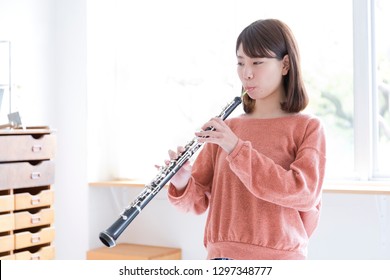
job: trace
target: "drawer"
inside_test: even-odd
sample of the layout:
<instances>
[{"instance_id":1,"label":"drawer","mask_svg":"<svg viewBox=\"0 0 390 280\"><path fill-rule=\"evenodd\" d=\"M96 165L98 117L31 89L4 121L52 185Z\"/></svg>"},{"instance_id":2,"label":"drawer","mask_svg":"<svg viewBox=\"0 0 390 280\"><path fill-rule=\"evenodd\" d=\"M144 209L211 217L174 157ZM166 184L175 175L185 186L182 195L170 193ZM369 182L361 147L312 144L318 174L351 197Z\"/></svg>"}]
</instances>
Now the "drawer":
<instances>
[{"instance_id":1,"label":"drawer","mask_svg":"<svg viewBox=\"0 0 390 280\"><path fill-rule=\"evenodd\" d=\"M0 212L4 212L11 211L14 209L14 196L12 195L8 195L8 194L6 195L0 195Z\"/></svg>"},{"instance_id":2,"label":"drawer","mask_svg":"<svg viewBox=\"0 0 390 280\"><path fill-rule=\"evenodd\" d=\"M23 193L19 193L14 195L15 199L14 206L15 210L17 210L33 208L52 205L53 204L54 196L54 192L51 190L44 190L39 193L35 195L33 195L27 192Z\"/></svg>"},{"instance_id":3,"label":"drawer","mask_svg":"<svg viewBox=\"0 0 390 280\"><path fill-rule=\"evenodd\" d=\"M55 250L54 246L46 246L38 249L39 250L34 250L34 252L26 251L22 251L15 253L15 260L50 260L54 259L55 255Z\"/></svg>"},{"instance_id":4,"label":"drawer","mask_svg":"<svg viewBox=\"0 0 390 280\"><path fill-rule=\"evenodd\" d=\"M54 157L56 144L56 139L55 135L44 134L36 136L40 138L35 138L31 135L16 135L4 136L0 137L0 161L14 161L35 160L39 160L50 159Z\"/></svg>"},{"instance_id":5,"label":"drawer","mask_svg":"<svg viewBox=\"0 0 390 280\"><path fill-rule=\"evenodd\" d=\"M48 227L50 228L43 228L37 232L33 233L28 231L20 232L15 234L15 249L19 249L34 246L52 242L54 240L55 232L55 231L53 227Z\"/></svg>"},{"instance_id":6,"label":"drawer","mask_svg":"<svg viewBox=\"0 0 390 280\"><path fill-rule=\"evenodd\" d=\"M53 223L54 219L54 211L51 207L46 209L41 209L39 212L35 213L31 213L27 211L20 212L16 213L14 213L14 224L15 224L14 228L16 229L20 229L39 226L46 225Z\"/></svg>"},{"instance_id":7,"label":"drawer","mask_svg":"<svg viewBox=\"0 0 390 280\"><path fill-rule=\"evenodd\" d=\"M54 162L50 160L46 161L43 161L33 164L29 162L7 163L0 163L0 189L19 188L37 186L41 186L50 185L54 183Z\"/></svg>"},{"instance_id":8,"label":"drawer","mask_svg":"<svg viewBox=\"0 0 390 280\"><path fill-rule=\"evenodd\" d=\"M14 236L12 235L6 235L4 236L0 236L0 253L10 251L14 249Z\"/></svg>"},{"instance_id":9,"label":"drawer","mask_svg":"<svg viewBox=\"0 0 390 280\"><path fill-rule=\"evenodd\" d=\"M3 232L10 231L14 229L14 214L3 214L1 215L0 216L0 232Z\"/></svg>"}]
</instances>

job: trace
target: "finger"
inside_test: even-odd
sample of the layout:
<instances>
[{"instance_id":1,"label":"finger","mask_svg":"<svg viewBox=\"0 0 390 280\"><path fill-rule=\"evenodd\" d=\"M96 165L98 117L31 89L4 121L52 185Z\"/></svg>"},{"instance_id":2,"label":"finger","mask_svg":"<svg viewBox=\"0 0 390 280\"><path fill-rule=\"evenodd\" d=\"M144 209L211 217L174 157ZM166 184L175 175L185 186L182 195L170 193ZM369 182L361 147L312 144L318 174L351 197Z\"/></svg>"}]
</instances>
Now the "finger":
<instances>
[{"instance_id":1,"label":"finger","mask_svg":"<svg viewBox=\"0 0 390 280\"><path fill-rule=\"evenodd\" d=\"M198 131L200 132L195 132L195 135L199 138L204 138L209 137L209 132L207 131Z\"/></svg>"},{"instance_id":2,"label":"finger","mask_svg":"<svg viewBox=\"0 0 390 280\"><path fill-rule=\"evenodd\" d=\"M192 167L189 161L187 161L187 163L186 161L182 167L184 169L188 171L189 171L193 168Z\"/></svg>"},{"instance_id":3,"label":"finger","mask_svg":"<svg viewBox=\"0 0 390 280\"><path fill-rule=\"evenodd\" d=\"M168 154L170 158L171 159L176 159L177 157L177 153L172 150L170 150L169 149Z\"/></svg>"},{"instance_id":4,"label":"finger","mask_svg":"<svg viewBox=\"0 0 390 280\"><path fill-rule=\"evenodd\" d=\"M210 120L203 124L203 126L201 128L203 131L210 130L210 128L214 127L215 123L213 119L210 119Z\"/></svg>"},{"instance_id":5,"label":"finger","mask_svg":"<svg viewBox=\"0 0 390 280\"><path fill-rule=\"evenodd\" d=\"M224 124L224 121L221 119L216 117L211 119L210 120L202 126L202 130L207 130L211 127L212 127L216 130L222 128Z\"/></svg>"},{"instance_id":6,"label":"finger","mask_svg":"<svg viewBox=\"0 0 390 280\"><path fill-rule=\"evenodd\" d=\"M202 131L206 131L215 130L217 129L216 124L213 122L208 122L201 127Z\"/></svg>"},{"instance_id":7,"label":"finger","mask_svg":"<svg viewBox=\"0 0 390 280\"><path fill-rule=\"evenodd\" d=\"M220 124L220 125L225 123L222 119L218 117L214 117L213 119L212 117L212 121L218 124Z\"/></svg>"},{"instance_id":8,"label":"finger","mask_svg":"<svg viewBox=\"0 0 390 280\"><path fill-rule=\"evenodd\" d=\"M206 130L208 131L200 131L195 133L199 140L199 138L212 138L217 139L221 137L222 133L218 131Z\"/></svg>"},{"instance_id":9,"label":"finger","mask_svg":"<svg viewBox=\"0 0 390 280\"><path fill-rule=\"evenodd\" d=\"M218 144L219 146L220 141L219 139L211 137L198 137L198 142L201 143L209 143Z\"/></svg>"}]
</instances>

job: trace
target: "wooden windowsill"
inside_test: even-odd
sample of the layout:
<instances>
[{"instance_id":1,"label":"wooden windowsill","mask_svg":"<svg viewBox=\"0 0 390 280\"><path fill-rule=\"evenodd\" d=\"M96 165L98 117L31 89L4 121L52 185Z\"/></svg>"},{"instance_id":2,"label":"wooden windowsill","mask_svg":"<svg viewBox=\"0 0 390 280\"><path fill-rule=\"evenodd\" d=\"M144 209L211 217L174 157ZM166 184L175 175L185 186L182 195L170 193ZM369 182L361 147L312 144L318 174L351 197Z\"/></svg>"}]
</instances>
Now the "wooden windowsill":
<instances>
[{"instance_id":1,"label":"wooden windowsill","mask_svg":"<svg viewBox=\"0 0 390 280\"><path fill-rule=\"evenodd\" d=\"M90 181L89 186L94 187L144 187L145 185L145 181L141 180L114 180L110 181L103 181L91 182Z\"/></svg>"},{"instance_id":2,"label":"wooden windowsill","mask_svg":"<svg viewBox=\"0 0 390 280\"><path fill-rule=\"evenodd\" d=\"M324 183L323 192L326 193L355 194L375 194L390 195L390 181L327 181ZM145 187L145 181L141 180L113 180L111 181L105 181L93 182L89 183L89 186L94 187Z\"/></svg>"},{"instance_id":3,"label":"wooden windowsill","mask_svg":"<svg viewBox=\"0 0 390 280\"><path fill-rule=\"evenodd\" d=\"M324 193L335 193L356 194L379 194L390 195L390 181L325 181L323 189Z\"/></svg>"}]
</instances>

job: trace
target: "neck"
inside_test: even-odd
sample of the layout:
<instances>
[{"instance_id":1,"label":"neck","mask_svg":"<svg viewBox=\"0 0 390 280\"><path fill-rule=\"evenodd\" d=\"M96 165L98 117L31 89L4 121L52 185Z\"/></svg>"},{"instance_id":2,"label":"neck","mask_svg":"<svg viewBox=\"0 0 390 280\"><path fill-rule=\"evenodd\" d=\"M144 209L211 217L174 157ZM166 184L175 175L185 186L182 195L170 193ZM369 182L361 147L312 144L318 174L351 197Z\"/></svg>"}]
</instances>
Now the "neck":
<instances>
[{"instance_id":1,"label":"neck","mask_svg":"<svg viewBox=\"0 0 390 280\"><path fill-rule=\"evenodd\" d=\"M285 116L290 114L281 109L281 103L283 99L284 94L282 91L278 91L271 95L266 98L256 99L256 101L254 109L250 116L254 118L273 118Z\"/></svg>"},{"instance_id":2,"label":"neck","mask_svg":"<svg viewBox=\"0 0 390 280\"><path fill-rule=\"evenodd\" d=\"M263 118L261 119L270 118L275 118L284 116L288 115L288 113L282 110L281 107L280 103L276 104L272 104L270 107L270 104L267 104L258 100L256 100L256 104L254 110L250 115L251 117L256 118Z\"/></svg>"}]
</instances>

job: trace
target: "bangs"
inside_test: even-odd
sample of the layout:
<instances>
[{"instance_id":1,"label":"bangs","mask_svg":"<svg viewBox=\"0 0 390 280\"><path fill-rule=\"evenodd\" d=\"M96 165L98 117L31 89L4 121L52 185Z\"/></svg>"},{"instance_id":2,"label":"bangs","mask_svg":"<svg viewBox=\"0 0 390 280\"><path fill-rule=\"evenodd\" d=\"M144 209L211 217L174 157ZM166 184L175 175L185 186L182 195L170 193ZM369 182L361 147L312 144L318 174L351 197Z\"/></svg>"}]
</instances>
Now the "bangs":
<instances>
[{"instance_id":1,"label":"bangs","mask_svg":"<svg viewBox=\"0 0 390 280\"><path fill-rule=\"evenodd\" d=\"M241 43L244 52L248 57L255 58L261 57L270 58L275 58L282 59L287 52L286 47L283 36L279 31L269 27L265 26L254 25L252 24L243 30L237 39L236 48L236 53Z\"/></svg>"},{"instance_id":2,"label":"bangs","mask_svg":"<svg viewBox=\"0 0 390 280\"><path fill-rule=\"evenodd\" d=\"M243 35L240 41L237 41L237 46L236 50L237 52L239 47L242 43L242 48L245 54L246 55L251 58L274 58L275 54L266 46L265 47L264 41L258 40L258 38L254 37L247 32L247 34L241 34Z\"/></svg>"}]
</instances>

